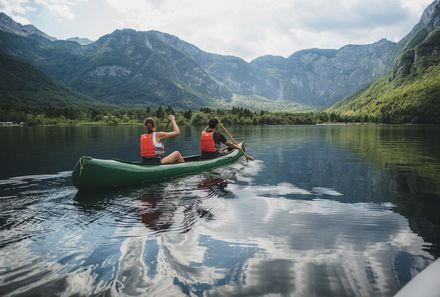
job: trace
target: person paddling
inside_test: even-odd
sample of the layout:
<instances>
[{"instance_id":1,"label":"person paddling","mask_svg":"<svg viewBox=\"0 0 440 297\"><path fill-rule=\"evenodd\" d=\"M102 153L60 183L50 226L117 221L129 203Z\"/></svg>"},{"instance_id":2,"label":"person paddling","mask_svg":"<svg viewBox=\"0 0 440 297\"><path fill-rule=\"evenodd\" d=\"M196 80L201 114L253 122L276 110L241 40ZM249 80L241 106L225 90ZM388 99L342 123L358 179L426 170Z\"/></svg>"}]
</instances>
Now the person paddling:
<instances>
[{"instance_id":1,"label":"person paddling","mask_svg":"<svg viewBox=\"0 0 440 297\"><path fill-rule=\"evenodd\" d=\"M201 159L204 160L216 158L227 154L221 150L221 145L222 143L233 149L241 149L237 145L227 140L224 135L216 131L219 123L218 119L214 118L209 120L208 126L202 133L200 141Z\"/></svg>"},{"instance_id":2,"label":"person paddling","mask_svg":"<svg viewBox=\"0 0 440 297\"><path fill-rule=\"evenodd\" d=\"M169 115L169 119L173 126L173 132L155 132L156 128L156 122L151 118L146 118L144 123L147 133L140 136L140 151L143 164L157 165L164 164L181 163L185 162L182 156L179 151L175 151L168 156L164 157L165 150L163 142L164 139L177 137L180 133L180 131L175 120L175 115Z\"/></svg>"}]
</instances>

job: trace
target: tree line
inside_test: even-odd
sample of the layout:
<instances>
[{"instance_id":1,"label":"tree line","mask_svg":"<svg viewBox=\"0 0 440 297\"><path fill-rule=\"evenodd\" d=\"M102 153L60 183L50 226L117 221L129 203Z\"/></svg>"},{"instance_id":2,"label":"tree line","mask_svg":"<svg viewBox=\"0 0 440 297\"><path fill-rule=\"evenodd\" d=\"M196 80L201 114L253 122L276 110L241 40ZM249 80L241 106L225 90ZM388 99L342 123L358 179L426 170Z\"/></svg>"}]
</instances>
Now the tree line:
<instances>
[{"instance_id":1,"label":"tree line","mask_svg":"<svg viewBox=\"0 0 440 297\"><path fill-rule=\"evenodd\" d=\"M178 125L206 125L209 119L213 116L218 116L224 124L235 125L259 125L263 124L272 125L297 125L327 123L344 122L361 122L394 123L387 113L373 116L348 116L339 114L335 112L314 112L300 113L278 112L270 112L262 110L258 112L240 107L233 107L229 110L221 109L214 109L203 107L196 111L190 109L184 110L174 110L171 106L165 107L160 106L156 109L148 107L144 109L137 108L133 109L115 108L77 108L73 107L55 108L54 107L42 108L38 110L23 108L18 109L6 107L0 108L0 122L5 122L7 121L16 123L23 122L29 125L42 125L65 124L77 125L84 124L109 124L113 125L122 124L133 124L142 122L147 117L152 117L158 122L165 122L168 114L175 114Z\"/></svg>"}]
</instances>

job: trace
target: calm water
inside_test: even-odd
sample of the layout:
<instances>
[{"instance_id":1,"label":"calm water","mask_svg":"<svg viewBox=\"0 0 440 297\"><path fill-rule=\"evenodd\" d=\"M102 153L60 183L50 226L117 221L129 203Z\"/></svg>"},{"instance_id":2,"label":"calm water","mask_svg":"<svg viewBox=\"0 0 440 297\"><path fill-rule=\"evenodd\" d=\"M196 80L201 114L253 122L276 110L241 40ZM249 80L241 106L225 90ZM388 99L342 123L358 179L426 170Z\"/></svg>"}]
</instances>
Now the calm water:
<instances>
[{"instance_id":1,"label":"calm water","mask_svg":"<svg viewBox=\"0 0 440 297\"><path fill-rule=\"evenodd\" d=\"M230 130L248 143L248 151L258 161L250 162L243 161L211 172L162 183L93 194L78 194L70 182L70 171L82 154L105 158L137 159L139 127L17 127L0 129L0 295L18 296L147 296L255 296L264 294L306 296L391 296L408 281L440 255L440 129L432 127L388 126L262 126ZM185 127L180 138L166 143L168 150L179 149L185 154L197 153L199 130Z\"/></svg>"}]
</instances>

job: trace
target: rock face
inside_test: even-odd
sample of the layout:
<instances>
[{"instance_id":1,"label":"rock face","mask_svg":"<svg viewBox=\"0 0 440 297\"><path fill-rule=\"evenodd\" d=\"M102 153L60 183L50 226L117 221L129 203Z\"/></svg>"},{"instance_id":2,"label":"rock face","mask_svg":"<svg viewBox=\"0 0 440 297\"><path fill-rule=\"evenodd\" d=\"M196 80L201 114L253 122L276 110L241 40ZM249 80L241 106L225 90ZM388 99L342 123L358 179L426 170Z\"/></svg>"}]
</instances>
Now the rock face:
<instances>
[{"instance_id":1,"label":"rock face","mask_svg":"<svg viewBox=\"0 0 440 297\"><path fill-rule=\"evenodd\" d=\"M436 0L427 7L422 15L421 20L415 26L410 33L401 40L398 44L398 59L395 66L394 66L391 78L393 79L406 77L412 73L419 72L428 67L434 65L436 65L440 57L438 53L440 45L437 40L439 35L436 31L440 28L440 0Z\"/></svg>"},{"instance_id":2,"label":"rock face","mask_svg":"<svg viewBox=\"0 0 440 297\"><path fill-rule=\"evenodd\" d=\"M440 26L440 15L439 11L440 7L440 0L435 0L426 8L422 16L419 24L426 27L429 32L433 31L434 30Z\"/></svg>"},{"instance_id":3,"label":"rock face","mask_svg":"<svg viewBox=\"0 0 440 297\"><path fill-rule=\"evenodd\" d=\"M31 25L24 25L24 26L14 21L14 20L4 13L0 12L0 31L11 33L23 36L37 35L45 38L52 41L57 39L55 38L50 36L36 28L35 26Z\"/></svg>"},{"instance_id":4,"label":"rock face","mask_svg":"<svg viewBox=\"0 0 440 297\"><path fill-rule=\"evenodd\" d=\"M114 65L109 65L105 66L100 66L90 72L89 71L89 76L92 76L97 78L101 78L107 76L119 77L123 77L128 76L131 72L131 70L120 66Z\"/></svg>"},{"instance_id":5,"label":"rock face","mask_svg":"<svg viewBox=\"0 0 440 297\"><path fill-rule=\"evenodd\" d=\"M95 41L90 40L87 38L75 37L71 37L73 38L69 38L65 40L75 42L81 45L88 45L94 42Z\"/></svg>"},{"instance_id":6,"label":"rock face","mask_svg":"<svg viewBox=\"0 0 440 297\"><path fill-rule=\"evenodd\" d=\"M116 31L111 34L102 37L84 50L83 56L91 60L91 66L95 72L99 69L115 69L119 67L125 71L113 71L112 78L99 77L100 82L106 81L110 84L104 86L110 90L116 88L125 92L127 88L133 89L133 92L128 92L125 96L129 101L141 103L143 98L147 101L153 99L164 104L184 107L178 100L186 100L186 104L192 102L198 105L209 104L206 98L215 98L229 100L233 94L226 88L212 79L195 61L183 53L166 44L154 34L125 29ZM78 88L89 83L91 90L96 82L80 79L74 83ZM113 78L121 75L127 76L127 81L113 81ZM109 97L113 95L108 92Z\"/></svg>"},{"instance_id":7,"label":"rock face","mask_svg":"<svg viewBox=\"0 0 440 297\"><path fill-rule=\"evenodd\" d=\"M289 72L288 76L289 80L292 84L293 93L297 92L302 94L300 102L304 104L305 100L319 106L328 106L366 86L389 71L393 63L393 52L395 47L395 43L383 39L381 41L368 45L348 45L336 51L326 50L308 50L297 53L288 58L289 62Z\"/></svg>"},{"instance_id":8,"label":"rock face","mask_svg":"<svg viewBox=\"0 0 440 297\"><path fill-rule=\"evenodd\" d=\"M165 43L188 54L204 68L207 73L223 84L233 93L248 96L256 95L272 99L285 99L295 101L307 105L319 107L329 106L344 97L349 95L366 86L389 71L393 64L396 44L384 39L369 45L348 45L338 50L323 50L317 49L305 50L295 53L287 58L276 56L263 56L248 63L238 57L216 55L207 53L190 44L170 35L159 32L153 31L149 34L154 34Z\"/></svg>"}]
</instances>

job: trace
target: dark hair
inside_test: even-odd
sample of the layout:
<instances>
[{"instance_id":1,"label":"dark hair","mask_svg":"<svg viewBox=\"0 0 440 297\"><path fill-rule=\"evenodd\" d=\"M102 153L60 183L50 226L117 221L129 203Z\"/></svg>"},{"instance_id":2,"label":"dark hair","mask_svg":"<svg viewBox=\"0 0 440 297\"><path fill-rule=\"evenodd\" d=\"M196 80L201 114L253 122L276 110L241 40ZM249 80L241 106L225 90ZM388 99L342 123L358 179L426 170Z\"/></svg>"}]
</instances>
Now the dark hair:
<instances>
[{"instance_id":1,"label":"dark hair","mask_svg":"<svg viewBox=\"0 0 440 297\"><path fill-rule=\"evenodd\" d=\"M153 128L156 127L156 123L155 122L152 118L149 117L145 119L144 124L147 130L147 134L149 134L153 132Z\"/></svg>"},{"instance_id":2,"label":"dark hair","mask_svg":"<svg viewBox=\"0 0 440 297\"><path fill-rule=\"evenodd\" d=\"M213 118L211 120L210 118L208 125L210 126L208 127L212 129L216 128L219 122L218 119Z\"/></svg>"}]
</instances>

